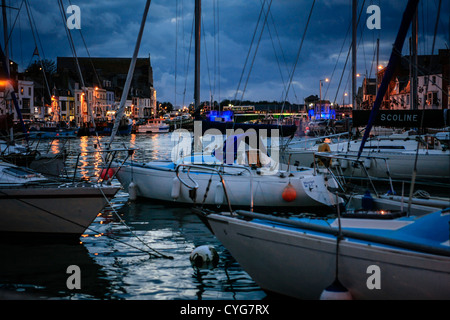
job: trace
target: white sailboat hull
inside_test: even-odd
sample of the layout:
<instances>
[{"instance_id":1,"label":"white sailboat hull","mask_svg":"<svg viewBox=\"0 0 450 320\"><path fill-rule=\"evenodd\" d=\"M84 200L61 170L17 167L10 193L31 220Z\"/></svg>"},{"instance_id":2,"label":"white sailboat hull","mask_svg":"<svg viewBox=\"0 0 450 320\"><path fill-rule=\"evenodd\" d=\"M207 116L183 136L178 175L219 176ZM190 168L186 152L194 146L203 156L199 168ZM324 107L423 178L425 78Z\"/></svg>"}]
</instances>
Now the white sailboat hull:
<instances>
[{"instance_id":1,"label":"white sailboat hull","mask_svg":"<svg viewBox=\"0 0 450 320\"><path fill-rule=\"evenodd\" d=\"M287 172L282 178L278 175L259 175L252 171L252 176L245 170L234 169L234 174L223 174L228 197L232 206L244 206L248 208L251 203L251 191L253 187L253 206L270 207L312 207L336 204L336 196L327 190L327 186L337 188L334 180L325 178L323 174L312 175L310 169L307 173L295 172L291 178ZM122 166L116 175L118 179L127 191L132 180L137 187L137 196L142 197L178 203L193 204L191 203L222 206L227 206L225 193L218 174L206 170L200 171L191 170L190 177L198 183L198 189L193 199L189 191L189 188L178 180L172 163L172 169L164 168L163 162L159 162L153 166L148 164L142 165ZM284 190L290 182L296 191L295 200L289 202L284 200L282 196ZM185 172L181 172L180 177L185 181L193 185Z\"/></svg>"},{"instance_id":2,"label":"white sailboat hull","mask_svg":"<svg viewBox=\"0 0 450 320\"><path fill-rule=\"evenodd\" d=\"M402 152L383 153L373 152L363 152L360 159L363 160L367 157L372 157L370 162L366 162L366 169L371 178L388 179L386 162L389 168L389 172L392 179L401 180L410 180L415 166L416 154L414 151ZM418 154L416 168L416 179L427 181L443 181L448 182L450 179L450 153L447 151L433 150L425 151L421 150ZM314 161L314 152L309 150L303 150L289 152L293 164L297 160L300 165L311 166ZM349 160L342 172L346 176L367 178L367 175L362 168L356 168L352 165L352 161ZM348 156L355 159L357 152L340 152L335 154L342 157ZM340 160L340 166L343 167ZM386 161L382 159L386 157Z\"/></svg>"},{"instance_id":3,"label":"white sailboat hull","mask_svg":"<svg viewBox=\"0 0 450 320\"><path fill-rule=\"evenodd\" d=\"M291 231L272 225L265 225L214 214L207 217L208 221L215 235L259 286L265 290L301 299L319 299L321 292L335 280L336 253L336 238L312 232ZM450 299L450 257L420 253L387 246L370 244L346 238L339 243L339 280L349 291L354 299ZM380 269L380 289L370 287L371 265Z\"/></svg>"}]
</instances>

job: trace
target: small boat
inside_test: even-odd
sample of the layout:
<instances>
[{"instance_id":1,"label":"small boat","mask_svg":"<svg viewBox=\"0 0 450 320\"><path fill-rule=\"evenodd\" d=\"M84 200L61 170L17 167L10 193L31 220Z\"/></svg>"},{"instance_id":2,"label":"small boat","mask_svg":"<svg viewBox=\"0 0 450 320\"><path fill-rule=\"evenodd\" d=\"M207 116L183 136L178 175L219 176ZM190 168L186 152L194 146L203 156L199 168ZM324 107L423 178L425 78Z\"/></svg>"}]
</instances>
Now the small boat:
<instances>
[{"instance_id":1,"label":"small boat","mask_svg":"<svg viewBox=\"0 0 450 320\"><path fill-rule=\"evenodd\" d=\"M99 136L110 136L112 133L114 125L114 122L108 121L96 121L95 123L96 125L95 130ZM132 120L125 117L124 117L120 120L118 129L117 134L122 136L126 136L131 134L133 127Z\"/></svg>"},{"instance_id":2,"label":"small boat","mask_svg":"<svg viewBox=\"0 0 450 320\"><path fill-rule=\"evenodd\" d=\"M309 217L297 217L285 218L239 210L234 213L213 213L203 217L214 234L243 268L263 290L299 299L315 299L324 298L327 288L337 280L347 293L346 298L359 299L450 299L450 249L449 236L450 208L422 215L385 219L386 212L370 214L366 218L340 217L329 219Z\"/></svg>"},{"instance_id":3,"label":"small boat","mask_svg":"<svg viewBox=\"0 0 450 320\"><path fill-rule=\"evenodd\" d=\"M126 191L130 192L130 185L134 188L132 192L136 191L138 197L168 201L174 203L213 205L218 207L229 204L240 207L259 207L272 208L315 207L332 206L341 201L327 189L338 187L332 177L315 169L281 165L271 158L264 152L254 153L245 142L246 137L254 136L251 132L239 135L232 135L225 141L225 145L215 148L212 153L195 154L183 157L175 161L156 161L140 163L134 161L124 163L117 172L116 176ZM247 150L240 152L241 145Z\"/></svg>"},{"instance_id":4,"label":"small boat","mask_svg":"<svg viewBox=\"0 0 450 320\"><path fill-rule=\"evenodd\" d=\"M164 122L165 120L161 118L154 118L152 119L148 119L146 123L144 124L139 125L136 130L136 133L165 133L169 132L170 126Z\"/></svg>"},{"instance_id":5,"label":"small boat","mask_svg":"<svg viewBox=\"0 0 450 320\"><path fill-rule=\"evenodd\" d=\"M118 187L104 186L85 182L73 183L61 182L50 180L39 173L30 169L4 162L0 162L0 207L0 236L8 238L26 238L30 237L34 240L41 239L77 239L89 226L98 214L119 189Z\"/></svg>"},{"instance_id":6,"label":"small boat","mask_svg":"<svg viewBox=\"0 0 450 320\"><path fill-rule=\"evenodd\" d=\"M78 129L76 128L65 128L48 126L44 126L37 129L39 130L35 130L29 129L31 130L27 133L29 138L30 139L44 139L67 138L76 138L78 135Z\"/></svg>"}]
</instances>

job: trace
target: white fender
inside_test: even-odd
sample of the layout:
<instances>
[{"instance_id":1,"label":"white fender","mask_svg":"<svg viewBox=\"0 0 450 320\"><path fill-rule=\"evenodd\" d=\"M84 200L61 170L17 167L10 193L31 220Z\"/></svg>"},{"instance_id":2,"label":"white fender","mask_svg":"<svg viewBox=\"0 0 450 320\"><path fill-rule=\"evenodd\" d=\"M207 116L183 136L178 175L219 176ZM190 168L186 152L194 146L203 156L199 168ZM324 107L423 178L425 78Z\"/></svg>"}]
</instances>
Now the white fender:
<instances>
[{"instance_id":1,"label":"white fender","mask_svg":"<svg viewBox=\"0 0 450 320\"><path fill-rule=\"evenodd\" d=\"M215 191L215 203L216 205L220 205L223 204L224 196L223 187L221 182L219 182L216 184Z\"/></svg>"},{"instance_id":2,"label":"white fender","mask_svg":"<svg viewBox=\"0 0 450 320\"><path fill-rule=\"evenodd\" d=\"M128 188L129 198L131 201L135 201L137 198L137 186L133 181L129 184Z\"/></svg>"},{"instance_id":3,"label":"white fender","mask_svg":"<svg viewBox=\"0 0 450 320\"><path fill-rule=\"evenodd\" d=\"M172 184L171 196L175 201L180 196L181 186L181 182L176 176L174 179L173 177Z\"/></svg>"},{"instance_id":4,"label":"white fender","mask_svg":"<svg viewBox=\"0 0 450 320\"><path fill-rule=\"evenodd\" d=\"M340 165L342 169L346 169L348 166L348 160L344 159L340 159L340 161L339 159Z\"/></svg>"}]
</instances>

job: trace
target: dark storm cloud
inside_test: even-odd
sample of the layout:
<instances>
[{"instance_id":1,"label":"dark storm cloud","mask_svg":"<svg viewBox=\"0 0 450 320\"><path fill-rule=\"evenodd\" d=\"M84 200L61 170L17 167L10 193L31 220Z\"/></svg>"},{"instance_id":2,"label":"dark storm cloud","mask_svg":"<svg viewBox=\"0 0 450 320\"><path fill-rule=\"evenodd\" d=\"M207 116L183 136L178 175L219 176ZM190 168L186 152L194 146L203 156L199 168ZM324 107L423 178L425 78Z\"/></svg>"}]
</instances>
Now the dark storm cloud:
<instances>
[{"instance_id":1,"label":"dark storm cloud","mask_svg":"<svg viewBox=\"0 0 450 320\"><path fill-rule=\"evenodd\" d=\"M263 12L245 70L244 65L261 11L263 0L231 1L209 0L202 3L202 33L201 100L210 100L210 93L215 101L241 96L245 85L244 99L257 100L281 100L284 96L284 90L292 70L313 1L284 0L266 1L265 9L270 3L270 10L249 78L248 73L265 16ZM316 1L288 97L290 102L303 103L303 98L313 94L319 94L319 79L331 78L332 82L323 85L323 93L327 99L341 101L344 90L349 92L348 71L352 63L348 61L346 71L342 74L351 39L351 33L347 33L351 20L351 0L324 0ZM193 71L194 61L191 35L195 0L152 0L140 51L141 58L151 55L157 99L161 101L170 101L179 105L193 101ZM62 0L66 9L71 3L81 8L81 29L91 57L131 57L139 28L145 1L132 1L106 0L88 1ZM397 32L406 1L359 0L358 12L363 8L358 29L358 72L374 75L374 52L376 39L380 37L380 62L386 64ZM29 1L45 57L49 59L72 55L57 0ZM12 50L13 59L25 67L29 63L35 46L24 5L13 33ZM419 3L419 54L430 54L438 0L426 0ZM436 49L447 48L449 41L449 3L443 0L436 41ZM381 8L381 30L369 30L366 26L367 15L366 10L373 3ZM78 31L72 30L78 56L88 56ZM21 1L11 1L11 5L19 8ZM13 22L15 15L13 11L10 16ZM339 93L337 88L342 77Z\"/></svg>"}]
</instances>

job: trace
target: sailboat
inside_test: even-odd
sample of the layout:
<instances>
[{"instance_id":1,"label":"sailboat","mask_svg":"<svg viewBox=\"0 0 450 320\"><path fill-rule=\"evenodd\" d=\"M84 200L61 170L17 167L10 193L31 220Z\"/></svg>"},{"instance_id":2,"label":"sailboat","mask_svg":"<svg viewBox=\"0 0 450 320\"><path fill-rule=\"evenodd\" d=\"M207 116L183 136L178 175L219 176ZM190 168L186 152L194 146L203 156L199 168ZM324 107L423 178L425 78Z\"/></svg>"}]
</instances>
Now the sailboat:
<instances>
[{"instance_id":1,"label":"sailboat","mask_svg":"<svg viewBox=\"0 0 450 320\"><path fill-rule=\"evenodd\" d=\"M409 181L417 158L417 182L448 182L450 178L450 151L445 140L445 136L436 134L430 135L419 135L414 131L405 131L407 132L368 138L360 155L364 162L364 168L355 165L354 161L357 157L361 146L361 140L354 140L346 141L345 139L329 144L330 149L329 153L341 159L334 163L335 174L341 174L346 178L367 178L366 171L373 179L386 181L390 178L399 181ZM284 150L285 157L290 157L291 161L296 162L304 166L311 166L314 162L314 157L320 155L317 145L307 148L297 148L290 146Z\"/></svg>"},{"instance_id":2,"label":"sailboat","mask_svg":"<svg viewBox=\"0 0 450 320\"><path fill-rule=\"evenodd\" d=\"M195 211L210 228L214 234L258 285L265 290L300 299L325 299L334 288L337 298L341 297L357 299L450 299L450 251L449 236L450 208L435 210L417 207L417 211L408 215L396 215L382 207L382 199L374 198L373 202L380 205L377 211L367 210L360 215L353 215L336 207L336 217L327 219L301 216L282 217L239 210L219 214L197 209ZM410 23L418 4L418 0L408 0L388 66L388 71L384 77L375 103L379 104L398 60L396 52L400 52ZM364 210L365 205L363 200L361 204Z\"/></svg>"},{"instance_id":3,"label":"sailboat","mask_svg":"<svg viewBox=\"0 0 450 320\"><path fill-rule=\"evenodd\" d=\"M253 125L243 124L239 126L233 123L231 128L238 129L246 129L246 131L228 136L224 146L220 145L214 148L213 154L204 154L202 147L198 150L198 141L208 129L215 129L215 134L221 136L227 128L214 126L203 121L199 124L203 128L197 132L194 125L194 153L175 157L170 161L155 161L143 163L126 161L117 171L116 176L127 191L131 194L141 197L186 204L224 205L233 206L265 207L269 208L333 206L342 201L328 191L328 187L337 188L332 177L312 169L294 168L284 169L262 149L264 143L258 142L251 146L245 146L245 139L261 139L261 131L256 131ZM196 72L195 91L194 95L197 109L199 102L199 73L200 1L196 0ZM265 125L256 128L263 129L274 138L279 131L283 136L284 129ZM269 175L262 164L263 160L255 157L252 161L248 155L251 152L268 157L267 164L271 169ZM223 156L218 156L221 152L232 154L232 160L225 162ZM246 160L236 162L238 156ZM276 128L276 133L272 132Z\"/></svg>"},{"instance_id":4,"label":"sailboat","mask_svg":"<svg viewBox=\"0 0 450 320\"><path fill-rule=\"evenodd\" d=\"M119 187L103 186L87 183L72 183L53 181L30 169L21 167L5 162L0 162L0 207L0 236L5 237L41 239L77 239L88 227L119 189Z\"/></svg>"},{"instance_id":5,"label":"sailboat","mask_svg":"<svg viewBox=\"0 0 450 320\"><path fill-rule=\"evenodd\" d=\"M196 153L168 161L154 161L142 163L134 161L125 162L117 171L116 176L127 191L142 197L175 203L207 205L211 206L254 207L264 208L272 210L286 208L296 209L300 208L333 206L341 202L328 188L336 189L338 186L332 176L319 170L285 165L280 164L263 149L263 142L259 140L260 149L252 148L253 143L247 144L245 139L257 141L258 135L254 132L228 136L224 146L220 145L210 153Z\"/></svg>"}]
</instances>

